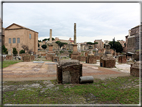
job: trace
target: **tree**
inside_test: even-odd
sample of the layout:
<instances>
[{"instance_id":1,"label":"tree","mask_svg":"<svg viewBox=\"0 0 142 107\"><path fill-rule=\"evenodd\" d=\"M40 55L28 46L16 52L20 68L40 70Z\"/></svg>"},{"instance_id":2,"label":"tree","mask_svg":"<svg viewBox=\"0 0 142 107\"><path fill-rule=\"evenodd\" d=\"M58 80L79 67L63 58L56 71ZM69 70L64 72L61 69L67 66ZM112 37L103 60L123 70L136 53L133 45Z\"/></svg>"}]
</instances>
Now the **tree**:
<instances>
[{"instance_id":1,"label":"tree","mask_svg":"<svg viewBox=\"0 0 142 107\"><path fill-rule=\"evenodd\" d=\"M49 40L46 38L41 41L44 41Z\"/></svg>"},{"instance_id":2,"label":"tree","mask_svg":"<svg viewBox=\"0 0 142 107\"><path fill-rule=\"evenodd\" d=\"M40 44L38 42L38 47L40 47Z\"/></svg>"},{"instance_id":3,"label":"tree","mask_svg":"<svg viewBox=\"0 0 142 107\"><path fill-rule=\"evenodd\" d=\"M17 52L16 48L13 48L13 52L14 56L16 56L18 52Z\"/></svg>"},{"instance_id":4,"label":"tree","mask_svg":"<svg viewBox=\"0 0 142 107\"><path fill-rule=\"evenodd\" d=\"M28 53L29 49L27 45L22 45L22 49L23 47L24 51L27 51Z\"/></svg>"},{"instance_id":5,"label":"tree","mask_svg":"<svg viewBox=\"0 0 142 107\"><path fill-rule=\"evenodd\" d=\"M122 45L118 42L110 41L109 44L110 44L110 48L116 50L116 52L120 52L120 54L123 50Z\"/></svg>"},{"instance_id":6,"label":"tree","mask_svg":"<svg viewBox=\"0 0 142 107\"><path fill-rule=\"evenodd\" d=\"M5 45L2 46L2 51L4 54L8 54L7 47L6 49Z\"/></svg>"},{"instance_id":7,"label":"tree","mask_svg":"<svg viewBox=\"0 0 142 107\"><path fill-rule=\"evenodd\" d=\"M89 45L98 44L98 42L93 42L95 43L89 42L85 43Z\"/></svg>"},{"instance_id":8,"label":"tree","mask_svg":"<svg viewBox=\"0 0 142 107\"><path fill-rule=\"evenodd\" d=\"M51 38L46 39L49 41L50 39ZM52 38L52 41L56 39Z\"/></svg>"},{"instance_id":9,"label":"tree","mask_svg":"<svg viewBox=\"0 0 142 107\"><path fill-rule=\"evenodd\" d=\"M45 49L47 48L47 45L42 45L42 48Z\"/></svg>"},{"instance_id":10,"label":"tree","mask_svg":"<svg viewBox=\"0 0 142 107\"><path fill-rule=\"evenodd\" d=\"M93 49L93 47L91 46L89 46L89 49Z\"/></svg>"},{"instance_id":11,"label":"tree","mask_svg":"<svg viewBox=\"0 0 142 107\"><path fill-rule=\"evenodd\" d=\"M28 49L30 48L26 45L22 45L22 49L23 47L24 51L27 51L27 53L31 54L32 51L33 53L32 49Z\"/></svg>"},{"instance_id":12,"label":"tree","mask_svg":"<svg viewBox=\"0 0 142 107\"><path fill-rule=\"evenodd\" d=\"M41 42L41 40L38 40L38 42Z\"/></svg>"},{"instance_id":13,"label":"tree","mask_svg":"<svg viewBox=\"0 0 142 107\"><path fill-rule=\"evenodd\" d=\"M54 42L58 44L60 48L66 44L68 44L63 42L58 41Z\"/></svg>"},{"instance_id":14,"label":"tree","mask_svg":"<svg viewBox=\"0 0 142 107\"><path fill-rule=\"evenodd\" d=\"M25 53L25 52L26 51L22 50L21 49L20 54Z\"/></svg>"}]
</instances>

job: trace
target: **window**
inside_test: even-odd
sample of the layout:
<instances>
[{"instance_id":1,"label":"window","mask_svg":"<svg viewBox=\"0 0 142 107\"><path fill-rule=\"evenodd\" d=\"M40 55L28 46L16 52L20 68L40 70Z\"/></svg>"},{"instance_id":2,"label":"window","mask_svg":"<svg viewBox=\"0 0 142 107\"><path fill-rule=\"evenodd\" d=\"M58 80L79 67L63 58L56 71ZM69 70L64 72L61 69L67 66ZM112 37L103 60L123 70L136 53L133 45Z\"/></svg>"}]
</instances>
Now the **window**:
<instances>
[{"instance_id":1,"label":"window","mask_svg":"<svg viewBox=\"0 0 142 107\"><path fill-rule=\"evenodd\" d=\"M20 43L20 38L17 38L17 43Z\"/></svg>"},{"instance_id":2,"label":"window","mask_svg":"<svg viewBox=\"0 0 142 107\"><path fill-rule=\"evenodd\" d=\"M11 38L9 38L9 43L11 43Z\"/></svg>"},{"instance_id":3,"label":"window","mask_svg":"<svg viewBox=\"0 0 142 107\"><path fill-rule=\"evenodd\" d=\"M16 43L16 38L13 38L13 43Z\"/></svg>"},{"instance_id":4,"label":"window","mask_svg":"<svg viewBox=\"0 0 142 107\"><path fill-rule=\"evenodd\" d=\"M29 34L29 39L31 39L31 34Z\"/></svg>"}]
</instances>

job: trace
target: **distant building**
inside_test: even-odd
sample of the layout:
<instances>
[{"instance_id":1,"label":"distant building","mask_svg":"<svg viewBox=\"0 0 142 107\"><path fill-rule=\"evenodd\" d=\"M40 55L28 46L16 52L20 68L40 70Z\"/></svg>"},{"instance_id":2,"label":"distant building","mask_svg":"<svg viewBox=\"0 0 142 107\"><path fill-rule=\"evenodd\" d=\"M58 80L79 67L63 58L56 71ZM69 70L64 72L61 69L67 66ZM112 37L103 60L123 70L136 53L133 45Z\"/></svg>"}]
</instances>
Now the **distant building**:
<instances>
[{"instance_id":1,"label":"distant building","mask_svg":"<svg viewBox=\"0 0 142 107\"><path fill-rule=\"evenodd\" d=\"M4 33L3 37L4 41L4 44L8 51L8 54L12 54L13 48L16 48L18 52L19 55L20 50L24 49L22 47L22 45L24 45L28 46L30 50L32 50L35 55L38 51L38 32L35 31L30 29L14 23L12 24L6 28L4 29Z\"/></svg>"},{"instance_id":2,"label":"distant building","mask_svg":"<svg viewBox=\"0 0 142 107\"><path fill-rule=\"evenodd\" d=\"M96 46L97 49L103 49L104 48L104 44L101 38L100 40L96 40L93 42L98 42L98 44Z\"/></svg>"},{"instance_id":3,"label":"distant building","mask_svg":"<svg viewBox=\"0 0 142 107\"><path fill-rule=\"evenodd\" d=\"M132 52L133 53L137 50L139 50L139 40L140 30L142 30L140 27L142 26L140 25L139 25L135 27L130 29L129 32L129 33L126 37L125 35L126 39L126 51L128 52Z\"/></svg>"}]
</instances>

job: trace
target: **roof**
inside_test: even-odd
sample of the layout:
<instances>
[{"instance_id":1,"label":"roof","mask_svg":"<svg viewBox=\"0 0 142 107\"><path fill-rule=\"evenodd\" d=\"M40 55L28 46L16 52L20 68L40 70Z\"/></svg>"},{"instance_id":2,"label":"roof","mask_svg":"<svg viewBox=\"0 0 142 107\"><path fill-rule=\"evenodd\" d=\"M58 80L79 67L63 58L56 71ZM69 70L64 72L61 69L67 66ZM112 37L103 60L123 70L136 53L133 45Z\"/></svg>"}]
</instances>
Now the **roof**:
<instances>
[{"instance_id":1,"label":"roof","mask_svg":"<svg viewBox=\"0 0 142 107\"><path fill-rule=\"evenodd\" d=\"M22 26L15 23L12 24L6 28L4 29L7 30L8 30L8 28L14 25L21 27L18 29L25 29L33 31L37 33L39 33L35 31L28 28Z\"/></svg>"}]
</instances>

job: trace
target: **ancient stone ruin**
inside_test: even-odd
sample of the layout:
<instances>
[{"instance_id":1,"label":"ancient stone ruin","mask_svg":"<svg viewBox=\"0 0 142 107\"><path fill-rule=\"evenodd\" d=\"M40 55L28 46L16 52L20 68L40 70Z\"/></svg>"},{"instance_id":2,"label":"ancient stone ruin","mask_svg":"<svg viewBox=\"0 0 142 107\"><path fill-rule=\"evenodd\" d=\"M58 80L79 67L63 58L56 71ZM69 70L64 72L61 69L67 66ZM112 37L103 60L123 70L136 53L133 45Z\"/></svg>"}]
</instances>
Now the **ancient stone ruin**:
<instances>
[{"instance_id":1,"label":"ancient stone ruin","mask_svg":"<svg viewBox=\"0 0 142 107\"><path fill-rule=\"evenodd\" d=\"M105 49L105 53L104 56L100 58L100 66L103 67L111 68L115 67L115 62L116 62L111 53L110 52L110 46L111 45L107 44L105 46L106 51Z\"/></svg>"},{"instance_id":2,"label":"ancient stone ruin","mask_svg":"<svg viewBox=\"0 0 142 107\"><path fill-rule=\"evenodd\" d=\"M76 60L78 59L79 53L77 50L76 37L76 23L74 23L74 40L73 49L73 53L71 55L71 59Z\"/></svg>"},{"instance_id":3,"label":"ancient stone ruin","mask_svg":"<svg viewBox=\"0 0 142 107\"><path fill-rule=\"evenodd\" d=\"M141 68L140 70L140 66L142 66L142 65L141 61L138 61L133 64L131 64L130 71L130 75L137 77L139 77L139 74L142 70ZM142 77L142 72L141 75Z\"/></svg>"},{"instance_id":4,"label":"ancient stone ruin","mask_svg":"<svg viewBox=\"0 0 142 107\"><path fill-rule=\"evenodd\" d=\"M13 60L13 56L11 55L7 55L6 58L6 60Z\"/></svg>"},{"instance_id":5,"label":"ancient stone ruin","mask_svg":"<svg viewBox=\"0 0 142 107\"><path fill-rule=\"evenodd\" d=\"M80 78L82 75L82 64L79 64L81 63L77 60L61 60L60 62L59 60L59 65L57 67L57 79L58 83L64 83L62 84L66 83L79 84L80 82Z\"/></svg>"},{"instance_id":6,"label":"ancient stone ruin","mask_svg":"<svg viewBox=\"0 0 142 107\"><path fill-rule=\"evenodd\" d=\"M48 49L49 47L47 54L45 58L47 59L45 60L51 60L52 62L52 60L55 55L55 53L53 51L52 36L52 29L50 29L50 43L48 45Z\"/></svg>"},{"instance_id":7,"label":"ancient stone ruin","mask_svg":"<svg viewBox=\"0 0 142 107\"><path fill-rule=\"evenodd\" d=\"M126 55L119 55L118 58L118 63L126 63Z\"/></svg>"}]
</instances>

